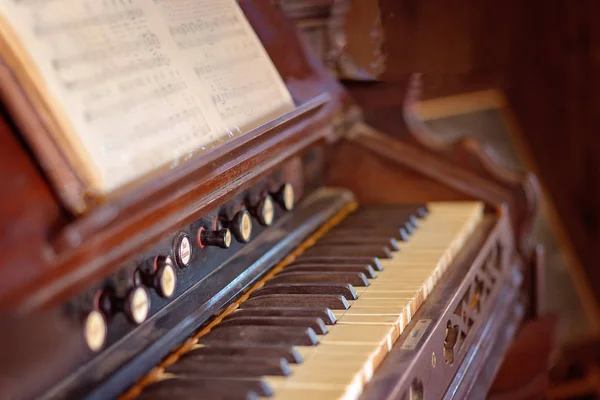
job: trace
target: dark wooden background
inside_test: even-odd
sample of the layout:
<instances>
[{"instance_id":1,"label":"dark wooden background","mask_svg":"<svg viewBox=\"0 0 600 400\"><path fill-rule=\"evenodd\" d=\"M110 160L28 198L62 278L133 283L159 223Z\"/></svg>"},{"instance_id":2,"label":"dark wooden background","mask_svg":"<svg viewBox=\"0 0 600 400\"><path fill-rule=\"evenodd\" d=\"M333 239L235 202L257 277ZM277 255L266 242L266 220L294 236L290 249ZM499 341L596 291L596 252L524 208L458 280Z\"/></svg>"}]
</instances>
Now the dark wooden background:
<instances>
[{"instance_id":1,"label":"dark wooden background","mask_svg":"<svg viewBox=\"0 0 600 400\"><path fill-rule=\"evenodd\" d=\"M382 79L390 82L401 82L412 71L424 72L423 98L432 98L496 86L504 91L523 134L523 139L543 185L552 199L567 236L587 274L593 290L600 301L600 267L597 260L600 253L600 82L600 2L593 0L533 0L529 1L507 0L450 0L442 4L433 0L379 0L386 39L387 70Z\"/></svg>"}]
</instances>

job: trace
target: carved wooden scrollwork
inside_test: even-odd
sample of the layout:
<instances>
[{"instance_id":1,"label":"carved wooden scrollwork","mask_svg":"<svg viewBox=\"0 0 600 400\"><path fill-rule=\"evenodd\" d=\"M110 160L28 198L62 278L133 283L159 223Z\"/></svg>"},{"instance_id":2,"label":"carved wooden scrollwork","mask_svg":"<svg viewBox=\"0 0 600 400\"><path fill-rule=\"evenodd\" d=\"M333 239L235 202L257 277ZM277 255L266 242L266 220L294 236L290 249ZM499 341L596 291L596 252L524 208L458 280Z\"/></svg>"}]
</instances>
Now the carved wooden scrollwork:
<instances>
[{"instance_id":1,"label":"carved wooden scrollwork","mask_svg":"<svg viewBox=\"0 0 600 400\"><path fill-rule=\"evenodd\" d=\"M496 288L500 285L502 280L506 278L508 265L503 261L506 250L498 241L492 246L478 270L472 282L465 290L459 303L447 323L446 336L442 346L442 352L445 362L451 365L458 352L460 352L463 344L470 333L471 327L476 323L479 318L485 318L485 314L482 312L488 300Z\"/></svg>"},{"instance_id":2,"label":"carved wooden scrollwork","mask_svg":"<svg viewBox=\"0 0 600 400\"><path fill-rule=\"evenodd\" d=\"M528 257L532 250L532 245L529 241L529 235L535 215L539 206L539 184L537 178L532 173L515 171L506 167L492 147L472 137L463 137L453 142L442 141L439 136L432 133L425 123L419 118L416 111L421 85L421 74L415 74L411 76L403 111L405 124L409 134L405 138L407 142L423 150L434 153L455 165L460 166L500 186L510 192L510 204L511 220L514 225L519 249L524 256Z\"/></svg>"},{"instance_id":3,"label":"carved wooden scrollwork","mask_svg":"<svg viewBox=\"0 0 600 400\"><path fill-rule=\"evenodd\" d=\"M381 20L380 9L376 1L329 0L324 1L290 0L277 0L273 2L290 18L294 20L299 30L313 50L339 79L362 81L376 81L385 69L385 57L383 51L384 34Z\"/></svg>"}]
</instances>

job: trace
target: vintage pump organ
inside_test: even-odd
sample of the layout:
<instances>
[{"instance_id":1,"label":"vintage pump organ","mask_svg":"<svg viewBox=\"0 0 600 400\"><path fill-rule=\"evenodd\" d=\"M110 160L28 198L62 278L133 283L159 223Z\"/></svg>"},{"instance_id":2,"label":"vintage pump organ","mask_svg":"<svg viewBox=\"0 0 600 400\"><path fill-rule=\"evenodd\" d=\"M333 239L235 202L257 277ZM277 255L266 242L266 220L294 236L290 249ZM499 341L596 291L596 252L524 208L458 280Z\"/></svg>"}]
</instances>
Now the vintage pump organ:
<instances>
[{"instance_id":1,"label":"vintage pump organ","mask_svg":"<svg viewBox=\"0 0 600 400\"><path fill-rule=\"evenodd\" d=\"M279 7L266 1L80 1L28 2L0 0L1 64L0 174L5 192L0 213L0 306L19 340L2 344L1 351L27 352L0 382L2 398L169 399L387 399L477 398L486 391L520 323L535 314L537 260L528 229L536 209L535 177L505 170L490 157L486 148L469 138L448 146L435 142L413 112L419 88L416 76L407 87L404 106L395 110L396 120L371 119L355 96L333 77L325 63L311 50ZM386 93L381 93L376 104L385 109Z\"/></svg>"}]
</instances>

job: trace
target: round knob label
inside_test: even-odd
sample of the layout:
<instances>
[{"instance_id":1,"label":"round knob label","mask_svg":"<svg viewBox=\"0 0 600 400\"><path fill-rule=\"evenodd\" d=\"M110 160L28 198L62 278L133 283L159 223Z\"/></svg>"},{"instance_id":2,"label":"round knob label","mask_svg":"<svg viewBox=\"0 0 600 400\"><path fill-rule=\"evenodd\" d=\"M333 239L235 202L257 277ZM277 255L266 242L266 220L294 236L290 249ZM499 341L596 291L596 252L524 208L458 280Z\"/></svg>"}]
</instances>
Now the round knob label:
<instances>
[{"instance_id":1,"label":"round knob label","mask_svg":"<svg viewBox=\"0 0 600 400\"><path fill-rule=\"evenodd\" d=\"M98 311L94 310L89 313L85 320L84 327L84 338L87 345L92 351L97 352L103 347L107 334L107 327L105 317Z\"/></svg>"},{"instance_id":2,"label":"round knob label","mask_svg":"<svg viewBox=\"0 0 600 400\"><path fill-rule=\"evenodd\" d=\"M285 184L283 188L282 196L282 200L284 208L288 211L292 210L294 207L295 199L294 190L291 184Z\"/></svg>"},{"instance_id":3,"label":"round knob label","mask_svg":"<svg viewBox=\"0 0 600 400\"><path fill-rule=\"evenodd\" d=\"M174 295L176 284L176 276L175 271L171 263L169 263L164 265L162 273L160 277L159 286L160 284L160 294L164 297L168 298Z\"/></svg>"},{"instance_id":4,"label":"round knob label","mask_svg":"<svg viewBox=\"0 0 600 400\"><path fill-rule=\"evenodd\" d=\"M225 247L230 247L232 239L231 231L228 229L227 229L223 239L224 241Z\"/></svg>"},{"instance_id":5,"label":"round knob label","mask_svg":"<svg viewBox=\"0 0 600 400\"><path fill-rule=\"evenodd\" d=\"M191 260L192 250L190 241L187 235L185 235L180 238L178 249L178 262L180 263L180 267L187 267Z\"/></svg>"},{"instance_id":6,"label":"round knob label","mask_svg":"<svg viewBox=\"0 0 600 400\"><path fill-rule=\"evenodd\" d=\"M260 211L260 221L263 225L267 226L271 225L274 219L274 206L272 198L270 196L266 196L263 201L261 210Z\"/></svg>"},{"instance_id":7,"label":"round knob label","mask_svg":"<svg viewBox=\"0 0 600 400\"><path fill-rule=\"evenodd\" d=\"M129 305L129 313L131 318L136 324L140 324L145 321L149 313L150 307L150 300L147 292L144 288L140 287L136 287L133 291L129 297L130 304Z\"/></svg>"},{"instance_id":8,"label":"round knob label","mask_svg":"<svg viewBox=\"0 0 600 400\"><path fill-rule=\"evenodd\" d=\"M241 219L240 224L240 229L239 229L241 237L243 241L247 241L250 239L252 228L252 224L250 216L247 212L244 212Z\"/></svg>"}]
</instances>

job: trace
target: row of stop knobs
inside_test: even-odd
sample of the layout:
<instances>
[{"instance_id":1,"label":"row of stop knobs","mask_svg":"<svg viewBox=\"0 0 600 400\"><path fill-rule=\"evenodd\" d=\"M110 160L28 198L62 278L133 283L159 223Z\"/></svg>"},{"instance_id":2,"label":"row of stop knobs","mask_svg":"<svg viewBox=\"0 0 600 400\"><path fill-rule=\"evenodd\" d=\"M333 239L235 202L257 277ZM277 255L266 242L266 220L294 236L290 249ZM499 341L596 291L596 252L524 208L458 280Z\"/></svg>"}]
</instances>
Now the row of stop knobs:
<instances>
[{"instance_id":1,"label":"row of stop knobs","mask_svg":"<svg viewBox=\"0 0 600 400\"><path fill-rule=\"evenodd\" d=\"M162 298L171 298L176 291L177 281L175 265L182 269L190 265L193 257L194 247L190 238L187 234L181 233L175 240L173 252L175 260L170 256L157 256L152 260L141 265L136 271L134 278L134 286L122 297L116 296L112 293L104 292L99 296L97 308L87 314L84 323L84 338L89 348L93 351L98 351L103 347L107 334L107 316L123 312L133 324L139 325L147 319L150 309L150 295L147 288L152 286ZM265 195L258 204L245 210L240 211L230 220L221 220L219 229L211 230L202 227L198 230L196 240L197 244L200 249L210 246L216 246L224 249L229 248L232 242L232 236L242 243L250 241L252 230L252 215L264 226L269 226L273 223L275 211L274 199L286 211L292 210L295 202L294 190L291 184L284 184L277 192Z\"/></svg>"}]
</instances>

